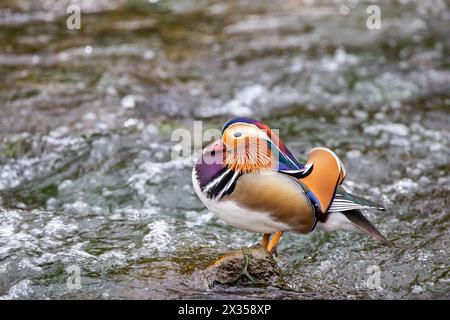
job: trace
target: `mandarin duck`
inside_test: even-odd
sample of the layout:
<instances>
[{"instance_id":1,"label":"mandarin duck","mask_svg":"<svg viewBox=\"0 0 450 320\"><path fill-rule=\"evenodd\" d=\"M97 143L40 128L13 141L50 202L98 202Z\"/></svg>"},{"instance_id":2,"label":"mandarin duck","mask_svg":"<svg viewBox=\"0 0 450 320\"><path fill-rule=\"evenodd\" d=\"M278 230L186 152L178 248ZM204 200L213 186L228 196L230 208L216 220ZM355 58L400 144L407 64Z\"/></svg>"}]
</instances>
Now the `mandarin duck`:
<instances>
[{"instance_id":1,"label":"mandarin duck","mask_svg":"<svg viewBox=\"0 0 450 320\"><path fill-rule=\"evenodd\" d=\"M221 138L205 148L193 168L192 177L194 190L204 205L221 219L234 227L256 233L263 234L261 243L270 253L275 253L283 232L292 232L306 234L318 227L326 231L339 230L353 231L366 234L386 244L391 244L362 213L362 209L386 210L383 207L369 200L351 194L343 185L346 173L341 161L334 152L326 148L315 148L310 151L306 163L299 162L286 146L270 128L259 121L249 118L236 118L229 121L223 126Z\"/></svg>"}]
</instances>

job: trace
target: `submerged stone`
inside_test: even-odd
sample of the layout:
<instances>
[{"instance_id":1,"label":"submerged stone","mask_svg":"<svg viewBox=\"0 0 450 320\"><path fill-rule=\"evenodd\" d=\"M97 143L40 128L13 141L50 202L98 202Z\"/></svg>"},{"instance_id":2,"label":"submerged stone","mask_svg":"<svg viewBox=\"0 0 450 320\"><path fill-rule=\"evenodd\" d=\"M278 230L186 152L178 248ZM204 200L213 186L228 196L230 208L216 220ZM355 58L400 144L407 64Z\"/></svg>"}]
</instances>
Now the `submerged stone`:
<instances>
[{"instance_id":1,"label":"submerged stone","mask_svg":"<svg viewBox=\"0 0 450 320\"><path fill-rule=\"evenodd\" d=\"M223 255L203 270L199 270L192 275L195 283L201 282L210 288L219 285L231 286L252 285L274 286L281 287L286 287L286 283L283 276L280 268L277 264L273 256L264 248L259 245L243 248L229 252Z\"/></svg>"}]
</instances>

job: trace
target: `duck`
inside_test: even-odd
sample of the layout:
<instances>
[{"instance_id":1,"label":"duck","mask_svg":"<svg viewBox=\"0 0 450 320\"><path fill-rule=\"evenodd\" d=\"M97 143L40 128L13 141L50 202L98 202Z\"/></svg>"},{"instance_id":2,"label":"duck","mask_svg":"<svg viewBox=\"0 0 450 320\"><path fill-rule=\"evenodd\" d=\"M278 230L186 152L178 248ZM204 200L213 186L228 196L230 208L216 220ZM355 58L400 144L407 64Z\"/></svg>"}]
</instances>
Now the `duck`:
<instances>
[{"instance_id":1,"label":"duck","mask_svg":"<svg viewBox=\"0 0 450 320\"><path fill-rule=\"evenodd\" d=\"M317 147L310 150L306 162L300 162L280 139L274 130L261 122L251 118L240 117L229 120L223 127L221 137L206 147L194 164L192 172L192 180L194 191L205 206L219 218L234 227L262 235L261 246L271 253L277 254L277 248L284 233L289 232L300 234L309 234L317 228L327 231L341 230L355 232L367 235L386 245L392 245L364 215L362 210L374 210L385 211L384 207L370 200L354 195L343 183L346 177L346 171L339 157L331 150L325 147Z\"/></svg>"}]
</instances>

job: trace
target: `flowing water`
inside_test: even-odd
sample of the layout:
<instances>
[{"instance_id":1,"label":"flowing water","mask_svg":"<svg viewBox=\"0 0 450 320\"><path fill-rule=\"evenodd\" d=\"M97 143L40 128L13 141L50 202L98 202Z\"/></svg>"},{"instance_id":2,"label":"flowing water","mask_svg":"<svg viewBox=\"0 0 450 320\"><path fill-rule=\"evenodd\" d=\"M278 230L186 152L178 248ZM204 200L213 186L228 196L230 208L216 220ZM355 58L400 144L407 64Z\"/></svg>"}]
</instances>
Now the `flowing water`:
<instances>
[{"instance_id":1,"label":"flowing water","mask_svg":"<svg viewBox=\"0 0 450 320\"><path fill-rule=\"evenodd\" d=\"M48 298L52 299L91 298L107 299L204 298L339 298L450 298L449 258L450 132L449 5L444 1L381 1L381 30L366 27L368 1L179 1L3 0L0 7L0 297L7 299ZM180 149L170 135L179 127L194 131L194 120L202 120L203 129L218 128L233 116L253 116L280 130L280 136L301 159L313 146L330 146L342 159L348 171L348 183L355 193L386 205L387 212L366 214L397 247L389 248L359 234L315 232L306 236L287 234L280 245L278 261L287 279L288 288L252 286L204 288L189 277L225 251L257 243L259 235L237 230L216 219L200 202L191 188L192 156L172 157ZM81 30L68 30L66 8L73 2L81 7Z\"/></svg>"}]
</instances>

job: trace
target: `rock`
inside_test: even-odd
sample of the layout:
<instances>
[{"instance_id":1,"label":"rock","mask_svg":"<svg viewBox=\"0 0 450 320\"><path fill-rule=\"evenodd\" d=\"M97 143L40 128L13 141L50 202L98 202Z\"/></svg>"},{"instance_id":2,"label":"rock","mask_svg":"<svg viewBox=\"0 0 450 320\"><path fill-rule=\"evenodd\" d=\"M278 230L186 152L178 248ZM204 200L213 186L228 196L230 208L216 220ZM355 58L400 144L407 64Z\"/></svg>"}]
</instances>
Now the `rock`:
<instances>
[{"instance_id":1,"label":"rock","mask_svg":"<svg viewBox=\"0 0 450 320\"><path fill-rule=\"evenodd\" d=\"M194 272L193 277L193 283L201 282L209 288L219 285L231 286L240 285L261 285L283 287L287 287L281 271L274 258L267 250L259 245L258 245L229 252L223 255L205 269Z\"/></svg>"}]
</instances>

